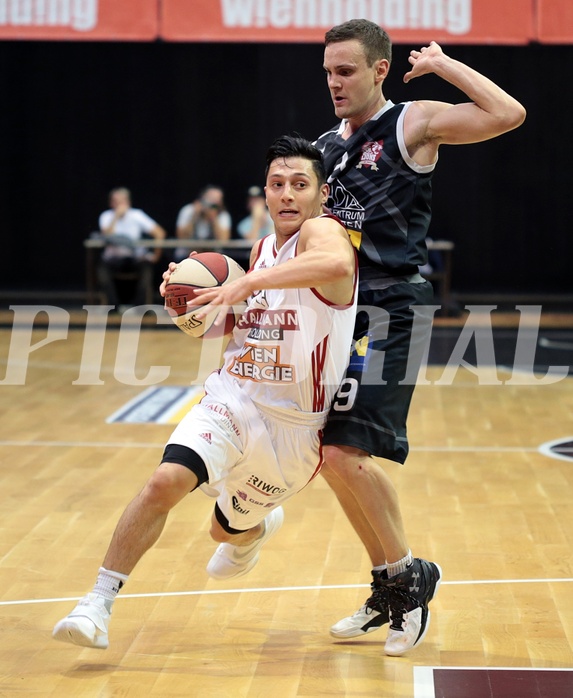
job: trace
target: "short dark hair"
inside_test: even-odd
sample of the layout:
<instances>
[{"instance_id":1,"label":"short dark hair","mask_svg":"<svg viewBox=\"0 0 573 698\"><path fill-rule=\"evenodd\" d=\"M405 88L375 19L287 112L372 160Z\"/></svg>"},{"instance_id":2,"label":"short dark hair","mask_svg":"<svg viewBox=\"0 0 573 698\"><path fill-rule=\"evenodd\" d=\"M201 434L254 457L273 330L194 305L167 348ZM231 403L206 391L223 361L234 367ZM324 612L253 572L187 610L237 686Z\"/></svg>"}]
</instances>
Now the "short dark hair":
<instances>
[{"instance_id":1,"label":"short dark hair","mask_svg":"<svg viewBox=\"0 0 573 698\"><path fill-rule=\"evenodd\" d=\"M276 139L267 152L266 159L265 180L268 174L270 166L274 160L281 158L300 157L310 161L312 165L320 186L326 182L326 173L322 153L309 141L297 135L283 135Z\"/></svg>"},{"instance_id":2,"label":"short dark hair","mask_svg":"<svg viewBox=\"0 0 573 698\"><path fill-rule=\"evenodd\" d=\"M208 184L204 186L200 190L199 194L199 198L201 198L208 191L212 190L216 190L220 191L224 196L224 192L222 188L222 187L215 184Z\"/></svg>"},{"instance_id":3,"label":"short dark hair","mask_svg":"<svg viewBox=\"0 0 573 698\"><path fill-rule=\"evenodd\" d=\"M116 194L121 194L125 196L130 203L131 203L131 192L128 188L124 187L114 187L109 193L108 197L111 201L112 196Z\"/></svg>"},{"instance_id":4,"label":"short dark hair","mask_svg":"<svg viewBox=\"0 0 573 698\"><path fill-rule=\"evenodd\" d=\"M385 59L390 63L392 58L392 43L390 38L386 31L375 23L365 19L353 19L335 26L325 33L325 46L334 43L356 39L361 43L364 49L367 65L372 66L376 60Z\"/></svg>"}]
</instances>

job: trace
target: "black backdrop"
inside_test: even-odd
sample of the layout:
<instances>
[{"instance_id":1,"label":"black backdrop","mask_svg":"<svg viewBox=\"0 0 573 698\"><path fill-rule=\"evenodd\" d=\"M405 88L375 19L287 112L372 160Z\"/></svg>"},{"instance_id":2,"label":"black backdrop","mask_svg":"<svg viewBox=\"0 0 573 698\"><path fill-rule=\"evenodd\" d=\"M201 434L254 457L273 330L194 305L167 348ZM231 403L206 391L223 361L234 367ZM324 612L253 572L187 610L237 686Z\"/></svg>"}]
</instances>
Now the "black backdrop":
<instances>
[{"instance_id":1,"label":"black backdrop","mask_svg":"<svg viewBox=\"0 0 573 698\"><path fill-rule=\"evenodd\" d=\"M177 211L206 183L219 183L226 191L227 204L235 222L244 214L245 191L250 184L261 183L265 150L277 135L295 130L312 139L335 122L322 68L322 46L309 44L231 44L0 42L0 222L2 230L0 289L82 288L84 281L83 239L97 227L98 214L106 207L109 188L122 185L132 189L134 206L144 209L173 235ZM529 115L522 128L486 143L442 148L434 183L434 216L431 235L455 241L454 289L467 292L570 293L573 241L564 205L572 195L570 169L572 155L570 111L564 107L573 47L532 45L527 47L445 46L448 53L491 77L526 106ZM403 85L409 47L398 44L384 94L395 101L426 98L460 102L464 96L432 75Z\"/></svg>"}]
</instances>

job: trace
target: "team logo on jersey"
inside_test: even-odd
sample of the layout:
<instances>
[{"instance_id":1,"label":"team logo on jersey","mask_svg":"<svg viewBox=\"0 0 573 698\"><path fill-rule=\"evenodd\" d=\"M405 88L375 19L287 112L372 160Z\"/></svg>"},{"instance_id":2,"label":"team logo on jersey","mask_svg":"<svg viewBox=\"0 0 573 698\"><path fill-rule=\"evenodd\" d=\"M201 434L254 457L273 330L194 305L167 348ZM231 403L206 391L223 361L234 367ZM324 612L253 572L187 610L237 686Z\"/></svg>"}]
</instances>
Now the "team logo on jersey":
<instances>
[{"instance_id":1,"label":"team logo on jersey","mask_svg":"<svg viewBox=\"0 0 573 698\"><path fill-rule=\"evenodd\" d=\"M260 494L266 496L279 495L285 493L287 488L280 487L270 483L267 483L257 476L253 474L249 478L246 484L255 490Z\"/></svg>"},{"instance_id":2,"label":"team logo on jersey","mask_svg":"<svg viewBox=\"0 0 573 698\"><path fill-rule=\"evenodd\" d=\"M370 342L371 336L367 334L355 342L351 353L349 365L349 370L365 372L367 368L372 350Z\"/></svg>"},{"instance_id":3,"label":"team logo on jersey","mask_svg":"<svg viewBox=\"0 0 573 698\"><path fill-rule=\"evenodd\" d=\"M383 149L383 140L379 141L371 141L362 145L362 154L359 162L356 166L357 170L363 167L369 167L375 171L379 170L376 164L380 157Z\"/></svg>"},{"instance_id":4,"label":"team logo on jersey","mask_svg":"<svg viewBox=\"0 0 573 698\"><path fill-rule=\"evenodd\" d=\"M243 508L237 497L233 495L232 497L232 501L233 509L239 513L245 515L251 512L249 511L251 510Z\"/></svg>"},{"instance_id":5,"label":"team logo on jersey","mask_svg":"<svg viewBox=\"0 0 573 698\"><path fill-rule=\"evenodd\" d=\"M328 206L335 215L338 216L346 227L356 230L361 230L365 215L365 211L354 195L350 192L337 180L331 188ZM359 248L359 244L354 246Z\"/></svg>"},{"instance_id":6,"label":"team logo on jersey","mask_svg":"<svg viewBox=\"0 0 573 698\"><path fill-rule=\"evenodd\" d=\"M231 366L227 369L230 374L259 383L294 383L296 379L294 366L281 363L280 352L280 347L258 346L245 344Z\"/></svg>"},{"instance_id":7,"label":"team logo on jersey","mask_svg":"<svg viewBox=\"0 0 573 698\"><path fill-rule=\"evenodd\" d=\"M272 310L268 309L250 308L243 313L237 324L239 329L243 329L250 328L248 335L249 339L264 341L279 341L283 339L285 330L292 331L299 329L299 323L297 309Z\"/></svg>"},{"instance_id":8,"label":"team logo on jersey","mask_svg":"<svg viewBox=\"0 0 573 698\"><path fill-rule=\"evenodd\" d=\"M229 434L234 434L240 438L241 434L239 429L228 410L222 405L215 403L206 403L205 407L218 414L220 418L220 425L227 430ZM200 435L204 437L206 435L202 434Z\"/></svg>"}]
</instances>

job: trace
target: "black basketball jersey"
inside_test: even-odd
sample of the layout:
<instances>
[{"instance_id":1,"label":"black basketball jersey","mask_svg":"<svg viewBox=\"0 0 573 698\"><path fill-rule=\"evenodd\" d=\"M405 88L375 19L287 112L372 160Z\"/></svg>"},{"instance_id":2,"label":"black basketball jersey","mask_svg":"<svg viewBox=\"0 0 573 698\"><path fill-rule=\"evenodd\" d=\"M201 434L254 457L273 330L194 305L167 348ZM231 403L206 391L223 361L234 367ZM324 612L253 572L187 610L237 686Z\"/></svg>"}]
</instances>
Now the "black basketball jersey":
<instances>
[{"instance_id":1,"label":"black basketball jersey","mask_svg":"<svg viewBox=\"0 0 573 698\"><path fill-rule=\"evenodd\" d=\"M418 271L418 266L427 263L427 250L425 241L431 217L431 179L435 165L421 166L409 158L403 137L403 120L410 103L394 104L388 100L384 108L346 140L342 138L345 122L320 136L315 145L323 152L330 189L328 205L332 212L341 219L348 230L353 244L359 251L361 285L380 278L412 275Z\"/></svg>"}]
</instances>

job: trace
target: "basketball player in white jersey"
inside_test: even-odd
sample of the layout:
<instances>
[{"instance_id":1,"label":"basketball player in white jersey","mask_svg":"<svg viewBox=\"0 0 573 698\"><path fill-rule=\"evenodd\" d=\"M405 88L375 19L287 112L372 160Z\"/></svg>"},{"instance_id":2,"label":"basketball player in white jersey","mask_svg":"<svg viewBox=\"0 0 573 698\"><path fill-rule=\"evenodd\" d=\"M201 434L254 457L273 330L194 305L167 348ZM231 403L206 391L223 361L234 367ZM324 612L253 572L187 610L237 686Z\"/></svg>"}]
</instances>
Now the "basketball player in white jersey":
<instances>
[{"instance_id":1,"label":"basketball player in white jersey","mask_svg":"<svg viewBox=\"0 0 573 698\"><path fill-rule=\"evenodd\" d=\"M108 646L108 626L114 599L141 557L159 538L170 510L198 486L216 499L210 534L220 544L206 568L211 577L224 579L245 574L256 564L262 545L280 528L283 518L281 503L307 485L322 467L321 430L348 363L356 312L357 260L345 229L335 217L321 213L328 193L321 153L305 139L283 136L272 145L267 155L266 198L276 233L256 242L251 255L251 273L221 288L201 290L205 314L214 306L221 306L221 320L228 305L248 299L247 308L235 328L221 367L205 381L205 398L190 411L174 431L164 451L161 464L121 516L93 588L54 629L53 638L83 646L104 649Z\"/></svg>"}]
</instances>

